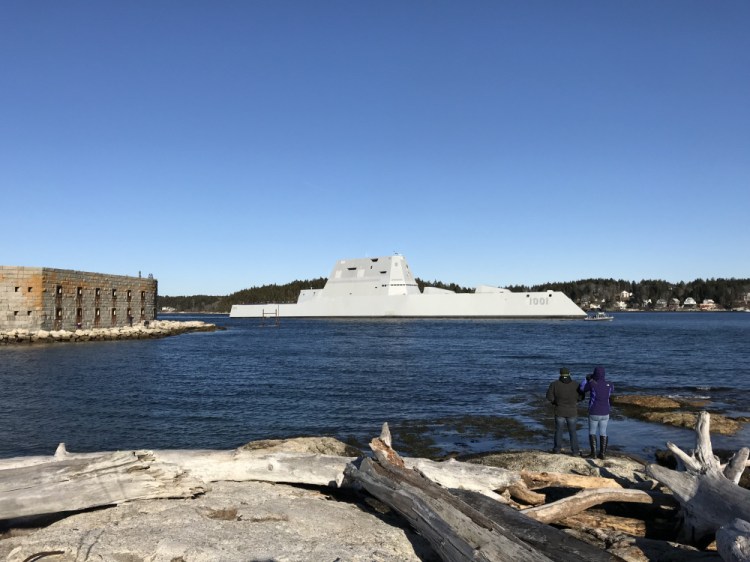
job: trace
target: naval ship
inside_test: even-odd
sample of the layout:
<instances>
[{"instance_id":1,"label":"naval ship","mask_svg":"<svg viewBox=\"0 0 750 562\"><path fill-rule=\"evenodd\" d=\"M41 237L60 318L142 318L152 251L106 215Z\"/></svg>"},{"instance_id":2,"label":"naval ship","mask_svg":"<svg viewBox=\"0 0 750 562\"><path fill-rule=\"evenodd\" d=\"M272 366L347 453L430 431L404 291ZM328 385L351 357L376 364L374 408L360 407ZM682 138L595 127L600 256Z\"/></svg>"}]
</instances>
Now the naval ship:
<instances>
[{"instance_id":1,"label":"naval ship","mask_svg":"<svg viewBox=\"0 0 750 562\"><path fill-rule=\"evenodd\" d=\"M302 289L296 303L280 304L251 304L233 305L229 316L234 318L253 317L259 318L276 317L370 318L385 317L472 318L584 318L587 314L562 292L549 290L534 292L513 292L507 289L484 285L476 286L474 293L459 293L435 287L427 287L421 292L405 258L399 254L382 257L349 259L337 261L323 289Z\"/></svg>"}]
</instances>

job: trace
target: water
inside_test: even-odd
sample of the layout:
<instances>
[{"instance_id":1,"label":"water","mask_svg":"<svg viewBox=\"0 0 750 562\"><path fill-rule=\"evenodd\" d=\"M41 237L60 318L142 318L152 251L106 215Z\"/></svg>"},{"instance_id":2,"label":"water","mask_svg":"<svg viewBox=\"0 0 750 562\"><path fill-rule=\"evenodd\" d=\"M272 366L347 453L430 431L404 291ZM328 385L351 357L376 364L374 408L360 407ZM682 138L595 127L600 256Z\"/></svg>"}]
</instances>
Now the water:
<instances>
[{"instance_id":1,"label":"water","mask_svg":"<svg viewBox=\"0 0 750 562\"><path fill-rule=\"evenodd\" d=\"M430 454L469 453L511 448L550 448L552 419L543 394L561 366L568 366L578 381L597 364L604 365L617 393L643 393L709 399L709 409L746 416L750 387L750 314L734 313L620 313L612 323L528 320L321 320L283 319L278 327L252 319L231 319L224 316L199 317L228 328L224 331L187 334L164 339L0 347L0 457L52 453L59 442L65 442L71 452L141 448L232 448L252 440L307 435L329 435L365 445L387 420L395 433L397 450L417 452L411 438L432 439ZM693 431L626 419L615 410L610 426L610 440L614 449L648 456L668 440L689 449L694 443ZM746 429L734 437L714 437L714 446L732 448L750 445L750 432ZM584 421L581 417L581 439L585 440Z\"/></svg>"}]
</instances>

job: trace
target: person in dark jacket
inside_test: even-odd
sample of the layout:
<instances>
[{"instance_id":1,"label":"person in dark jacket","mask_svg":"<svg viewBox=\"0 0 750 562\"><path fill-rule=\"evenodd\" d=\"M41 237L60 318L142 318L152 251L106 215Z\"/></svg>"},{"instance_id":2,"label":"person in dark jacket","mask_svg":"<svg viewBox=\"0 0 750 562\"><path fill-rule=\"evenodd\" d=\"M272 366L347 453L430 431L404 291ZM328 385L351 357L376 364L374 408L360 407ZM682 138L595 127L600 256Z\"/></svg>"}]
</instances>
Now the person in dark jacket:
<instances>
[{"instance_id":1,"label":"person in dark jacket","mask_svg":"<svg viewBox=\"0 0 750 562\"><path fill-rule=\"evenodd\" d=\"M583 398L588 391L589 395L588 417L589 425L589 442L591 449L589 457L593 458L597 457L596 443L597 432L599 436L599 449L598 458L605 459L608 443L607 427L611 409L611 401L614 389L613 384L606 380L604 367L596 366L592 374L586 376L586 381L582 381L579 387L579 392Z\"/></svg>"},{"instance_id":2,"label":"person in dark jacket","mask_svg":"<svg viewBox=\"0 0 750 562\"><path fill-rule=\"evenodd\" d=\"M579 446L576 427L577 421L578 385L571 378L568 368L561 368L559 379L549 385L546 395L547 400L554 405L555 431L553 449L552 453L560 453L564 427L567 426L571 447L571 453L575 456L579 456Z\"/></svg>"}]
</instances>

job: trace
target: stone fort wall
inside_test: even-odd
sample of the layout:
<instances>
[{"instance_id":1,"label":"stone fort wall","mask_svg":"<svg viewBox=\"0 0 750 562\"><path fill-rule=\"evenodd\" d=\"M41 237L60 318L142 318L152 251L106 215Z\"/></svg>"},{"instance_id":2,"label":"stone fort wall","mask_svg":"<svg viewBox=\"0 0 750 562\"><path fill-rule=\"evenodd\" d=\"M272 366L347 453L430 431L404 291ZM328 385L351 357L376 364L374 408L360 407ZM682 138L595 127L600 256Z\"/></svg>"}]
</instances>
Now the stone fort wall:
<instances>
[{"instance_id":1,"label":"stone fort wall","mask_svg":"<svg viewBox=\"0 0 750 562\"><path fill-rule=\"evenodd\" d=\"M114 275L48 268L30 267L0 266L0 330L26 329L33 330L68 330L117 327L156 319L157 279Z\"/></svg>"}]
</instances>

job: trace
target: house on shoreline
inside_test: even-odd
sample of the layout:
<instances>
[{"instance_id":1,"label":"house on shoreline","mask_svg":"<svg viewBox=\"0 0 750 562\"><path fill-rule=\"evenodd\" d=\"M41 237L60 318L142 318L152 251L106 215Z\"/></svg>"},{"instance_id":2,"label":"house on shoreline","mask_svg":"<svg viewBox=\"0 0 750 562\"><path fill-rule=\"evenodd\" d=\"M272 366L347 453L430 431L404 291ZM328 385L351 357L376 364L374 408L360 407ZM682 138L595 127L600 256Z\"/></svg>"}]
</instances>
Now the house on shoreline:
<instances>
[{"instance_id":1,"label":"house on shoreline","mask_svg":"<svg viewBox=\"0 0 750 562\"><path fill-rule=\"evenodd\" d=\"M146 278L40 267L0 266L0 330L26 329L31 330L68 330L117 327L126 326L135 322L147 322L155 320L158 282L150 275Z\"/></svg>"}]
</instances>

